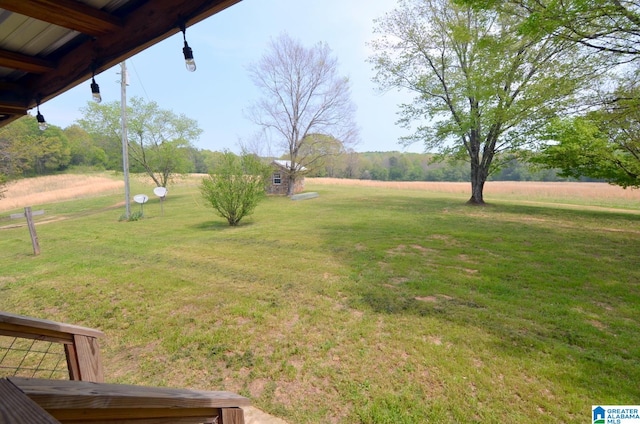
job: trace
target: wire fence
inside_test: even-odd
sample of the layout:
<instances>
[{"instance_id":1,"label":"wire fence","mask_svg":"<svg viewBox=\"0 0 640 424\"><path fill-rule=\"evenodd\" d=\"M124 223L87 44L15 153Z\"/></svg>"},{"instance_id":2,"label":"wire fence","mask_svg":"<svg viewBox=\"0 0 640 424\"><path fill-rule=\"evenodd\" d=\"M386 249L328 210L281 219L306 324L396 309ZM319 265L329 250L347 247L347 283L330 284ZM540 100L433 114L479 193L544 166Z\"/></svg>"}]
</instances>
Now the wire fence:
<instances>
[{"instance_id":1,"label":"wire fence","mask_svg":"<svg viewBox=\"0 0 640 424\"><path fill-rule=\"evenodd\" d=\"M41 340L29 339L7 336L0 336L0 377L5 377L16 376L20 377L49 379L68 380L69 376L66 359L66 355L63 344Z\"/></svg>"}]
</instances>

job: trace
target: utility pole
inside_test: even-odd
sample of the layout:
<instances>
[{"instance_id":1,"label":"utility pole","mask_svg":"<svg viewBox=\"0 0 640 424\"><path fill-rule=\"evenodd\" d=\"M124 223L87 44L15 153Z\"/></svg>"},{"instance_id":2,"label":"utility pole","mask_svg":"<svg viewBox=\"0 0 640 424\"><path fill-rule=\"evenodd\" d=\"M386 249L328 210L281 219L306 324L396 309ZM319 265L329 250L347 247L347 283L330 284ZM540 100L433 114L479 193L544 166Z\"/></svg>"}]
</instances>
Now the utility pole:
<instances>
[{"instance_id":1,"label":"utility pole","mask_svg":"<svg viewBox=\"0 0 640 424\"><path fill-rule=\"evenodd\" d=\"M130 205L129 170L128 141L126 119L126 94L127 78L126 63L124 60L121 64L121 125L122 145L123 167L125 190L125 215L127 220L130 219L131 214Z\"/></svg>"}]
</instances>

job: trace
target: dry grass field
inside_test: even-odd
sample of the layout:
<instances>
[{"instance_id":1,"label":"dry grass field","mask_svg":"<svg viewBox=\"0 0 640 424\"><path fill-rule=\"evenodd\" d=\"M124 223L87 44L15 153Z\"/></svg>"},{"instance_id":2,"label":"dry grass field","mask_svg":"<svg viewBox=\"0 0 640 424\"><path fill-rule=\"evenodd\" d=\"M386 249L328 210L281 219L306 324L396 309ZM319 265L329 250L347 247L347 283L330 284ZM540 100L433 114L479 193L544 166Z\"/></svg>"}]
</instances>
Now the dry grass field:
<instances>
[{"instance_id":1,"label":"dry grass field","mask_svg":"<svg viewBox=\"0 0 640 424\"><path fill-rule=\"evenodd\" d=\"M542 198L548 196L557 197L566 195L570 197L631 199L640 200L640 190L626 189L605 183L561 182L513 181L492 181L485 184L485 195L508 195L518 193L538 198ZM309 178L314 184L378 187L401 189L422 190L435 192L468 194L471 186L466 182L426 182L420 181L412 182L357 180L330 178Z\"/></svg>"},{"instance_id":2,"label":"dry grass field","mask_svg":"<svg viewBox=\"0 0 640 424\"><path fill-rule=\"evenodd\" d=\"M640 209L640 189L624 189L620 187L604 183L570 182L503 181L491 181L486 183L484 193L486 201L490 202L494 199L505 199L539 203L561 203L598 206L602 207L611 206L619 207L621 205L635 209ZM403 190L416 190L442 193L466 195L470 195L470 184L466 182L407 182L337 179L336 178L308 178L309 183L324 185L343 185L388 188Z\"/></svg>"},{"instance_id":3,"label":"dry grass field","mask_svg":"<svg viewBox=\"0 0 640 424\"><path fill-rule=\"evenodd\" d=\"M549 182L502 182L488 182L485 187L485 199L489 201L493 198L501 198L518 199L526 201L543 202L547 201L557 203L566 199L567 203L574 203L582 198L581 204L591 204L605 206L609 203L626 204L634 208L640 205L640 190L623 188L603 183ZM24 179L9 184L4 198L0 200L0 212L26 207L104 194L112 194L123 190L123 181L106 175L82 175L67 174ZM307 178L308 184L327 185L342 185L387 188L402 190L416 190L440 193L467 195L470 191L469 182L411 182L356 180L332 178ZM196 174L181 180L181 184L199 184L203 174Z\"/></svg>"},{"instance_id":4,"label":"dry grass field","mask_svg":"<svg viewBox=\"0 0 640 424\"><path fill-rule=\"evenodd\" d=\"M116 180L108 176L94 175L83 175L65 174L23 179L8 184L4 199L0 199L0 212L11 210L28 206L32 206L104 194L116 193L122 190L124 185L123 180Z\"/></svg>"}]
</instances>

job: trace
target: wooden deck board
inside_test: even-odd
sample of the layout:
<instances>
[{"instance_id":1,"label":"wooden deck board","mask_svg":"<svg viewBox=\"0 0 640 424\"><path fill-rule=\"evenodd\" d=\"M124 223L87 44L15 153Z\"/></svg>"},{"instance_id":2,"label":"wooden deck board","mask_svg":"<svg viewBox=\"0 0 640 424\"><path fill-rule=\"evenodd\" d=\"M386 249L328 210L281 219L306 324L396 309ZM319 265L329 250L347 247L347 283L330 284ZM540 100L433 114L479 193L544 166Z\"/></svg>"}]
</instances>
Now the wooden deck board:
<instances>
[{"instance_id":1,"label":"wooden deck board","mask_svg":"<svg viewBox=\"0 0 640 424\"><path fill-rule=\"evenodd\" d=\"M13 384L6 379L0 379L0 424L23 424L32 424L36 423L41 424L61 424L41 407L27 396Z\"/></svg>"},{"instance_id":2,"label":"wooden deck board","mask_svg":"<svg viewBox=\"0 0 640 424\"><path fill-rule=\"evenodd\" d=\"M234 393L223 391L209 391L98 383L79 381L49 380L9 377L8 380L20 389L28 397L61 422L121 422L125 420L167 420L174 417L177 422L207 422L207 418L219 417L224 424L244 424L243 410L239 407L250 405L250 400Z\"/></svg>"}]
</instances>

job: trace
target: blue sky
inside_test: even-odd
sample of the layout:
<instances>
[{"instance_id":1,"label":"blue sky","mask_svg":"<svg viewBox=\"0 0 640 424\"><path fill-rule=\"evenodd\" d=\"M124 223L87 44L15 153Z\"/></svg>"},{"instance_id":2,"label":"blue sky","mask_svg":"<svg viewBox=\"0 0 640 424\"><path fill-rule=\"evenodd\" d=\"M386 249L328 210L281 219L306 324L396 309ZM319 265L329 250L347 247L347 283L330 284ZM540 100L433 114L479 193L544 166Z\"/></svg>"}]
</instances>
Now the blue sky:
<instances>
[{"instance_id":1,"label":"blue sky","mask_svg":"<svg viewBox=\"0 0 640 424\"><path fill-rule=\"evenodd\" d=\"M249 140L259 128L245 117L245 112L260 96L260 91L255 88L248 75L247 66L261 57L270 39L285 32L308 47L320 41L328 44L339 61L341 74L350 78L352 86L352 99L357 107L356 119L360 130L360 143L355 147L355 151L402 151L421 152L424 148L417 143L406 149L398 143L398 138L408 132L396 125L398 104L410 101L410 94L393 91L380 93L371 79L373 75L372 66L366 60L371 53L366 43L373 38L373 20L395 7L395 0L244 0L239 3L187 29L187 40L192 48L197 66L196 72L190 73L185 68L182 53L182 33L177 34L127 60L129 82L127 97L139 96L149 101L156 101L162 108L186 115L196 120L204 133L194 144L199 148L219 151L226 149L238 151L238 140ZM80 110L91 98L88 81L41 105L41 111L49 123L63 127L70 125L81 116ZM96 76L104 102L120 101L119 65Z\"/></svg>"}]
</instances>

